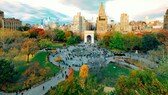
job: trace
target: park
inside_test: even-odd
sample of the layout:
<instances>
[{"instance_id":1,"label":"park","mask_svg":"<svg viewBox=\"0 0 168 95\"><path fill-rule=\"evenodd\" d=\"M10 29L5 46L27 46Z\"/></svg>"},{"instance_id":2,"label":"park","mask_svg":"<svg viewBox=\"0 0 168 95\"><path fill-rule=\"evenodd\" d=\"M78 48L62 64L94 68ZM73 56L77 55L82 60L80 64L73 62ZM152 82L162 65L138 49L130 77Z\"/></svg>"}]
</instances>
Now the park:
<instances>
[{"instance_id":1,"label":"park","mask_svg":"<svg viewBox=\"0 0 168 95\"><path fill-rule=\"evenodd\" d=\"M54 32L47 32L47 37L44 30L37 29L29 32L18 32L14 33L9 31L8 34L13 35L15 34L14 38L10 38L11 40L14 39L19 41L19 36L25 38L26 43L22 42L24 44L20 47L22 48L20 54L17 48L9 50L7 55L2 52L6 52L1 49L1 53L11 61L2 60L1 63L7 63L12 62L14 66L13 72L17 71L12 78L10 76L8 81L4 80L5 84L1 83L1 90L0 94L5 95L54 95L50 93L59 93L58 88L69 80L71 81L68 85L70 85L69 89L76 89L71 87L72 85L77 85L78 82L75 84L74 81L80 81L80 77L81 67L85 64L88 68L88 79L92 80L96 80L97 83L93 84L100 88L106 88L113 89L106 92L111 94L115 93L114 87L118 92L121 91L117 88L120 84L117 82L122 80L121 77L129 78L130 74L137 74L144 75L140 73L145 71L147 76L154 72L159 72L155 70L159 65L155 62L159 60L151 60L151 53L141 52L140 49L143 50L143 48L137 46L141 42L137 43L131 43L132 39L134 37L137 39L144 39L149 40L146 38L150 37L154 39L149 41L154 41L158 42L154 38L154 34L146 35L141 38L133 34L122 34L118 32L108 32L103 35L93 34L95 32L84 32L87 34L83 34L83 38L77 34L71 34L73 33L68 31L64 32L59 30L54 30ZM158 73L157 78L164 83L167 77L161 77ZM72 70L73 76L72 80L69 77L72 75L69 73L70 67ZM95 40L95 35L99 38L101 35L103 39ZM104 94L104 90L94 92ZM34 36L34 32L39 31L39 34L35 35ZM55 38L51 36L55 33L57 33ZM114 37L111 39L112 43L108 43L111 41L107 38ZM161 92L158 93L166 93L166 89ZM125 45L124 41L129 41ZM93 83L88 81L89 83L85 85L87 85ZM89 89L95 89L97 88L91 87ZM160 52L159 47L156 51ZM147 47L148 44L145 44L144 47ZM16 80L11 81L10 78L14 79ZM128 39L128 36L132 37L132 38ZM67 38L65 42L63 38ZM6 43L6 45L10 45L10 43ZM161 85L160 89L164 89ZM161 73L165 76L166 73ZM155 75L152 80L156 78ZM98 84L104 85L102 87ZM83 87L82 90L86 91ZM2 48L6 48L4 45ZM153 46L154 49L157 46ZM40 33L41 31L45 33ZM51 40L56 40L55 42ZM11 43L16 43L15 41ZM155 45L160 45L159 43ZM152 83L148 85L153 85ZM64 89L63 87L59 89ZM38 47L35 45L38 44ZM52 35L48 35L51 33ZM49 37L49 39L45 39ZM3 38L3 40L7 39ZM153 48L151 47L149 50ZM152 51L149 52L153 53ZM109 48L112 47L112 49Z\"/></svg>"}]
</instances>

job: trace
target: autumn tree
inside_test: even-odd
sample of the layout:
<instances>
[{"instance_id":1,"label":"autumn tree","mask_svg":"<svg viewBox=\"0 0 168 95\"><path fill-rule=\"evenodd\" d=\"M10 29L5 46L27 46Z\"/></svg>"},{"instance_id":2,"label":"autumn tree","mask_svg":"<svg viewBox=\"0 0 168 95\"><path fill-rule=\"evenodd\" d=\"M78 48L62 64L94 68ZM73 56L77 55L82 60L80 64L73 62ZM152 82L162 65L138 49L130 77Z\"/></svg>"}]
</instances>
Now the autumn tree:
<instances>
[{"instance_id":1,"label":"autumn tree","mask_svg":"<svg viewBox=\"0 0 168 95\"><path fill-rule=\"evenodd\" d=\"M29 30L30 36L30 38L37 38L38 36L42 36L43 35L45 31L44 30L39 28L34 28L36 29L31 29Z\"/></svg>"},{"instance_id":2,"label":"autumn tree","mask_svg":"<svg viewBox=\"0 0 168 95\"><path fill-rule=\"evenodd\" d=\"M100 85L92 78L87 78L84 84L85 86L85 88L82 88L80 84L80 78L74 78L73 80L67 81L63 81L58 84L56 88L51 89L47 94L48 95L106 95L103 90L104 90L104 87Z\"/></svg>"},{"instance_id":3,"label":"autumn tree","mask_svg":"<svg viewBox=\"0 0 168 95\"><path fill-rule=\"evenodd\" d=\"M71 31L65 31L65 40L67 41L70 36L73 36L73 32Z\"/></svg>"},{"instance_id":4,"label":"autumn tree","mask_svg":"<svg viewBox=\"0 0 168 95\"><path fill-rule=\"evenodd\" d=\"M105 33L102 38L103 38L103 46L105 47L109 47L110 41L111 43L111 39L113 36L113 32L111 31L109 31Z\"/></svg>"},{"instance_id":5,"label":"autumn tree","mask_svg":"<svg viewBox=\"0 0 168 95\"><path fill-rule=\"evenodd\" d=\"M80 74L79 72L80 77L85 78L89 76L88 71L88 66L85 64L83 64L80 69Z\"/></svg>"},{"instance_id":6,"label":"autumn tree","mask_svg":"<svg viewBox=\"0 0 168 95\"><path fill-rule=\"evenodd\" d=\"M130 73L129 77L123 76L120 77L117 83L115 88L116 90L116 94L119 95L156 95L154 94L161 95L166 95L166 93L168 93L167 89L163 87L162 83L160 82L159 81L156 76L154 72L147 70L144 71L140 70L134 70Z\"/></svg>"},{"instance_id":7,"label":"autumn tree","mask_svg":"<svg viewBox=\"0 0 168 95\"><path fill-rule=\"evenodd\" d=\"M79 75L81 79L81 85L83 89L85 86L84 84L86 79L89 75L88 72L88 66L85 64L83 64L80 69L80 71Z\"/></svg>"},{"instance_id":8,"label":"autumn tree","mask_svg":"<svg viewBox=\"0 0 168 95\"><path fill-rule=\"evenodd\" d=\"M38 48L37 43L36 45L36 40L35 39L27 38L25 39L24 40L24 41L22 45L22 51L27 54L27 62L29 62L29 57L31 53L33 55Z\"/></svg>"}]
</instances>

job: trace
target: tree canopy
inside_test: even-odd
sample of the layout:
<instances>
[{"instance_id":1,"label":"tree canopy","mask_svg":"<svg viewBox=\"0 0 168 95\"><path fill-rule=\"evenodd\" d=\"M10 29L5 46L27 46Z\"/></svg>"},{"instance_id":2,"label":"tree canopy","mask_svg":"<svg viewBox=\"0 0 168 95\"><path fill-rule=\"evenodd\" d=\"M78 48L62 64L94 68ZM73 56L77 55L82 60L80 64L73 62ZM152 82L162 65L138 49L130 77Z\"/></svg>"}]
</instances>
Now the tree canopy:
<instances>
[{"instance_id":1,"label":"tree canopy","mask_svg":"<svg viewBox=\"0 0 168 95\"><path fill-rule=\"evenodd\" d=\"M167 89L163 87L163 84L159 82L156 76L156 74L151 71L147 70L144 71L140 70L135 70L131 71L131 73L129 77L123 76L120 77L115 88L116 88L116 94L119 95L157 95L155 94L160 95L166 95L166 93L168 93Z\"/></svg>"},{"instance_id":2,"label":"tree canopy","mask_svg":"<svg viewBox=\"0 0 168 95\"><path fill-rule=\"evenodd\" d=\"M6 82L10 82L15 74L16 72L14 70L14 66L12 66L10 62L4 59L1 59L0 62L0 73L1 71L0 76L0 83Z\"/></svg>"}]
</instances>

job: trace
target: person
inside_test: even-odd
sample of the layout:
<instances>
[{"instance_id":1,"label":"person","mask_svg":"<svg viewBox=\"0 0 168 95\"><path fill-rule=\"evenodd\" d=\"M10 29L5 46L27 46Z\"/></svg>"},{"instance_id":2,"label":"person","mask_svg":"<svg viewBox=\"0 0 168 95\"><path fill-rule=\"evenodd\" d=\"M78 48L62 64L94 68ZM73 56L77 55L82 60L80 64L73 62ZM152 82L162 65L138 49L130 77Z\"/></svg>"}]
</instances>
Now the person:
<instances>
[{"instance_id":1,"label":"person","mask_svg":"<svg viewBox=\"0 0 168 95\"><path fill-rule=\"evenodd\" d=\"M45 89L44 85L43 87L43 91Z\"/></svg>"}]
</instances>

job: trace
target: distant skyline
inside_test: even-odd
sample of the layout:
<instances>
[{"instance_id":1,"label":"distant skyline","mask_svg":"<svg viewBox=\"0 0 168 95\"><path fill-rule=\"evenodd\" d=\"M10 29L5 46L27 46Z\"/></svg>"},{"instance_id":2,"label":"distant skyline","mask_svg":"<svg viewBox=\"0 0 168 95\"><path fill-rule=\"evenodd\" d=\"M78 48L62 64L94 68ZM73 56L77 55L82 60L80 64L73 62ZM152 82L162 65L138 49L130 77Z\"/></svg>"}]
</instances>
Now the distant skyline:
<instances>
[{"instance_id":1,"label":"distant skyline","mask_svg":"<svg viewBox=\"0 0 168 95\"><path fill-rule=\"evenodd\" d=\"M100 5L100 2L103 2L105 8L106 14L110 19L116 21L114 22L119 22L120 20L120 15L123 13L127 13L129 16L130 21L133 20L144 20L145 16L148 16L150 19L163 21L163 17L165 13L168 8L168 0L0 0L0 10L4 11L5 12L5 16L6 18L10 18L14 17L20 19L25 23L36 23L40 24L41 19L43 19L49 17L53 20L59 18L60 22L66 22L64 23L70 22L73 20L73 16L77 14L77 12L81 12L82 16L84 16L87 20L91 20L93 16L95 21L98 14L99 9Z\"/></svg>"}]
</instances>

